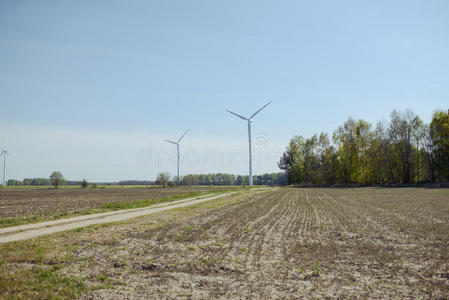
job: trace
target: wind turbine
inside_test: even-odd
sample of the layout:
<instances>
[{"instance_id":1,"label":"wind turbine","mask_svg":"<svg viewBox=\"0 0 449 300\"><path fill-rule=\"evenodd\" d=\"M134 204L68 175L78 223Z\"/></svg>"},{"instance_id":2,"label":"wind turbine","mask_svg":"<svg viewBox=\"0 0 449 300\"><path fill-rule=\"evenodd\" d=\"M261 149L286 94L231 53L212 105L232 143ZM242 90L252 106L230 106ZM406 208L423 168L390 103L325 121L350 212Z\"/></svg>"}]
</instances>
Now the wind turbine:
<instances>
[{"instance_id":1,"label":"wind turbine","mask_svg":"<svg viewBox=\"0 0 449 300\"><path fill-rule=\"evenodd\" d=\"M179 147L180 143L183 138L189 131L188 129L181 137L177 142L168 140L163 140L169 143L175 144L177 147L177 180L179 184L180 175L180 171L179 173L180 167L179 168L180 160L180 156Z\"/></svg>"},{"instance_id":2,"label":"wind turbine","mask_svg":"<svg viewBox=\"0 0 449 300\"><path fill-rule=\"evenodd\" d=\"M3 155L4 162L3 171L3 186L6 186L6 157L8 154L7 150L2 150L2 152L0 154L0 160Z\"/></svg>"},{"instance_id":3,"label":"wind turbine","mask_svg":"<svg viewBox=\"0 0 449 300\"><path fill-rule=\"evenodd\" d=\"M249 186L253 186L252 169L252 154L251 135L251 124L253 121L253 117L257 114L272 102L271 100L270 102L269 102L263 106L248 118L246 118L240 115L229 110L225 110L228 112L248 122L248 131L249 149Z\"/></svg>"}]
</instances>

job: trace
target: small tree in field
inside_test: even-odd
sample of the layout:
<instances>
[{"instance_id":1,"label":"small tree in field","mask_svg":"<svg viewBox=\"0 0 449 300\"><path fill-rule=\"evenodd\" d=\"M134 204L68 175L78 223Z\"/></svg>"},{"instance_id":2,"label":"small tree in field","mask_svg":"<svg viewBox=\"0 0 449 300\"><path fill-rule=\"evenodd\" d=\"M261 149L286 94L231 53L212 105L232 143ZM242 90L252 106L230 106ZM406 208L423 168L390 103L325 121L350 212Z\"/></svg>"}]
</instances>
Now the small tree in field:
<instances>
[{"instance_id":1,"label":"small tree in field","mask_svg":"<svg viewBox=\"0 0 449 300\"><path fill-rule=\"evenodd\" d=\"M156 183L163 186L163 188L165 188L170 179L170 175L169 174L165 172L166 173L159 173L156 180Z\"/></svg>"},{"instance_id":2,"label":"small tree in field","mask_svg":"<svg viewBox=\"0 0 449 300\"><path fill-rule=\"evenodd\" d=\"M82 188L87 188L89 184L86 179L83 179L80 184Z\"/></svg>"},{"instance_id":3,"label":"small tree in field","mask_svg":"<svg viewBox=\"0 0 449 300\"><path fill-rule=\"evenodd\" d=\"M49 179L50 178L51 183L57 190L58 186L64 184L66 181L61 172L57 171L55 171L50 175Z\"/></svg>"}]
</instances>

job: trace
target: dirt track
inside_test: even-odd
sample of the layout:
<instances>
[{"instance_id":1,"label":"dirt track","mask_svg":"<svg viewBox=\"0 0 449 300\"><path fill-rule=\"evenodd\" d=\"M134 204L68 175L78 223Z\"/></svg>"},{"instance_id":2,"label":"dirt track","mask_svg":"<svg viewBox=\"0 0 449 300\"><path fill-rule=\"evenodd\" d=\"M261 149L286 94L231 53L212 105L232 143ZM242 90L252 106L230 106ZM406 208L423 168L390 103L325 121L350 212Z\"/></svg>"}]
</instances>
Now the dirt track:
<instances>
[{"instance_id":1,"label":"dirt track","mask_svg":"<svg viewBox=\"0 0 449 300\"><path fill-rule=\"evenodd\" d=\"M42 296L42 281L27 290L23 281L13 279L31 275L32 280L42 280L42 273L51 270L66 281L57 281L59 285L47 288L49 297L81 296L69 286L65 293L59 282L78 282L76 286L85 299L310 299L310 298L358 298L359 299L449 299L449 194L447 189L283 189L225 197L176 210L170 210L136 219L124 224L85 230L76 233L69 232L15 245L15 243L1 245L3 285L0 277L0 292L10 297Z\"/></svg>"},{"instance_id":2,"label":"dirt track","mask_svg":"<svg viewBox=\"0 0 449 300\"><path fill-rule=\"evenodd\" d=\"M0 244L5 243L29 239L58 232L70 230L95 224L100 224L123 221L137 217L160 212L170 209L178 208L196 204L203 202L213 200L233 194L231 193L212 196L205 196L186 199L168 203L156 205L149 207L116 211L69 218L53 221L4 228L0 228Z\"/></svg>"},{"instance_id":3,"label":"dirt track","mask_svg":"<svg viewBox=\"0 0 449 300\"><path fill-rule=\"evenodd\" d=\"M101 208L104 204L114 202L122 203L145 199L158 199L191 192L206 192L212 189L207 187L156 188L152 187L150 188L114 188L80 189L82 188L66 189L12 190L0 190L0 218L7 218L31 216L41 214L49 214L78 211L95 208Z\"/></svg>"},{"instance_id":4,"label":"dirt track","mask_svg":"<svg viewBox=\"0 0 449 300\"><path fill-rule=\"evenodd\" d=\"M285 189L281 191L260 194L241 202L211 211L206 214L183 221L175 222L161 228L131 232L123 232L122 240L112 248L101 247L101 254L92 248L89 252L99 264L111 265L106 276L126 283L111 289L92 292L86 298L121 297L166 298L192 297L197 298L274 298L329 297L392 298L449 297L449 235L449 195L437 190L399 189L351 189L347 190L317 189ZM128 273L131 268L137 273Z\"/></svg>"}]
</instances>

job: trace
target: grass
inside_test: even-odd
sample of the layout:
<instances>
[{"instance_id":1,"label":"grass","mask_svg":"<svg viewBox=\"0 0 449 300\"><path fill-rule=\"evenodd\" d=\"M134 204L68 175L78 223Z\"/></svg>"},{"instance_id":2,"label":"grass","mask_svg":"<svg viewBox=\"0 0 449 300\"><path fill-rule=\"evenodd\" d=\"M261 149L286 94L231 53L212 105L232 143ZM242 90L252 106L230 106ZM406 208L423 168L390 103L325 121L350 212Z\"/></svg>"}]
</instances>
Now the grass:
<instances>
[{"instance_id":1,"label":"grass","mask_svg":"<svg viewBox=\"0 0 449 300\"><path fill-rule=\"evenodd\" d=\"M173 201L209 195L214 195L234 191L239 191L239 188L214 188L206 192L190 192L167 197L147 199L127 202L112 202L106 203L100 208L95 208L70 212L63 212L40 214L25 217L0 219L0 228L36 223L55 220L77 216L120 210L147 207L156 204L173 202Z\"/></svg>"},{"instance_id":2,"label":"grass","mask_svg":"<svg viewBox=\"0 0 449 300\"><path fill-rule=\"evenodd\" d=\"M71 212L64 212L44 214L40 214L27 217L13 218L0 219L0 228L15 226L42 222L56 220L75 216L93 214L108 211L104 209L90 209L88 210L79 211Z\"/></svg>"},{"instance_id":3,"label":"grass","mask_svg":"<svg viewBox=\"0 0 449 300\"><path fill-rule=\"evenodd\" d=\"M214 194L218 192L188 192L190 193L185 193L178 195L156 199L146 199L129 202L112 202L104 204L102 208L104 209L113 210L129 209L136 208L146 207L152 205L161 203L170 202L183 199L192 198L202 196L209 194Z\"/></svg>"},{"instance_id":4,"label":"grass","mask_svg":"<svg viewBox=\"0 0 449 300\"><path fill-rule=\"evenodd\" d=\"M447 233L449 228L449 197L447 190L401 189L307 189L285 188L262 193L242 192L236 195L134 219L120 224L95 226L39 238L21 243L13 243L0 246L0 275L3 285L0 289L0 297L11 298L68 298L103 287L109 287L108 291L99 290L85 297L120 297L124 289L116 285L125 285L129 297L172 298L231 298L355 298L370 298L449 299L449 241ZM17 289L13 294L4 292L10 280ZM71 286L63 281L68 278L78 282ZM46 287L42 291L39 282Z\"/></svg>"},{"instance_id":5,"label":"grass","mask_svg":"<svg viewBox=\"0 0 449 300\"><path fill-rule=\"evenodd\" d=\"M46 269L42 267L35 267L30 270L22 270L18 272L10 271L0 278L0 290L2 290L3 294L0 298L4 298L15 299L15 298L40 299L76 298L87 290L87 287L83 278L79 278L70 276L65 276L59 275L55 272L58 266L55 266L50 269Z\"/></svg>"},{"instance_id":6,"label":"grass","mask_svg":"<svg viewBox=\"0 0 449 300\"><path fill-rule=\"evenodd\" d=\"M122 238L120 230L111 235L111 227L124 226L150 226L154 228L161 228L180 217L185 218L189 215L195 215L209 209L209 202L194 205L197 210L192 210L188 208L179 208L160 214L168 216L163 218L153 217L151 224L140 217L141 225L137 220L93 225L30 240L8 243L0 246L0 299L58 299L77 298L87 292L100 289L110 288L114 286L123 284L119 279L112 278L113 274L107 268L103 270L92 254L84 256L76 254L91 249L103 248L102 253L106 254L114 249ZM125 261L130 257L118 258L117 268L124 268L131 273L137 273L142 272L134 267L128 268ZM225 197L212 201L216 207L235 202L236 197ZM203 260L202 263L209 264L221 261L223 257L215 256ZM100 267L101 271L94 274L83 274L83 270L93 270ZM185 226L185 233L189 234L196 229L192 226ZM140 258L147 251L142 251L135 255ZM166 201L179 199L181 197L172 197ZM152 259L146 260L147 264L153 264ZM194 251L195 247L191 246L188 251ZM78 273L73 266L79 266ZM192 197L190 193L185 197ZM115 260L109 256L108 260Z\"/></svg>"},{"instance_id":7,"label":"grass","mask_svg":"<svg viewBox=\"0 0 449 300\"><path fill-rule=\"evenodd\" d=\"M23 298L24 299L49 299L76 298L88 289L84 278L73 276L67 276L57 272L62 268L62 264L73 259L72 254L60 244L52 240L48 240L44 242L38 241L13 243L4 245L1 249L1 261L0 266L1 270L0 283L0 298L11 299Z\"/></svg>"}]
</instances>

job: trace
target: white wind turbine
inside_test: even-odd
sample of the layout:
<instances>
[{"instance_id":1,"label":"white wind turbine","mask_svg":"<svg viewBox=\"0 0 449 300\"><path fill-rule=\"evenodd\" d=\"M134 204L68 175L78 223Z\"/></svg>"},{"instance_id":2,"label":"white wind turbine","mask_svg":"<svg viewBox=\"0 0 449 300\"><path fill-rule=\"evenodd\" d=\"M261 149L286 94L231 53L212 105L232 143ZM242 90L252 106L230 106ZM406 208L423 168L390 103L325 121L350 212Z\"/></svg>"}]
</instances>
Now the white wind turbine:
<instances>
[{"instance_id":1,"label":"white wind turbine","mask_svg":"<svg viewBox=\"0 0 449 300\"><path fill-rule=\"evenodd\" d=\"M2 152L0 154L0 160L3 155L3 161L4 159L3 165L4 163L3 170L3 186L6 186L6 157L8 154L7 150L2 150Z\"/></svg>"},{"instance_id":2,"label":"white wind turbine","mask_svg":"<svg viewBox=\"0 0 449 300\"><path fill-rule=\"evenodd\" d=\"M177 147L177 180L179 184L180 176L180 153L179 149L180 143L183 138L189 131L188 129L181 137L177 142L168 140L163 140L169 143L175 144Z\"/></svg>"},{"instance_id":3,"label":"white wind turbine","mask_svg":"<svg viewBox=\"0 0 449 300\"><path fill-rule=\"evenodd\" d=\"M253 121L253 117L257 114L272 102L271 100L270 102L269 102L263 106L248 118L246 118L240 115L229 110L225 110L228 112L248 122L248 131L249 149L249 186L253 186L252 169L252 154L251 135L251 124Z\"/></svg>"}]
</instances>

